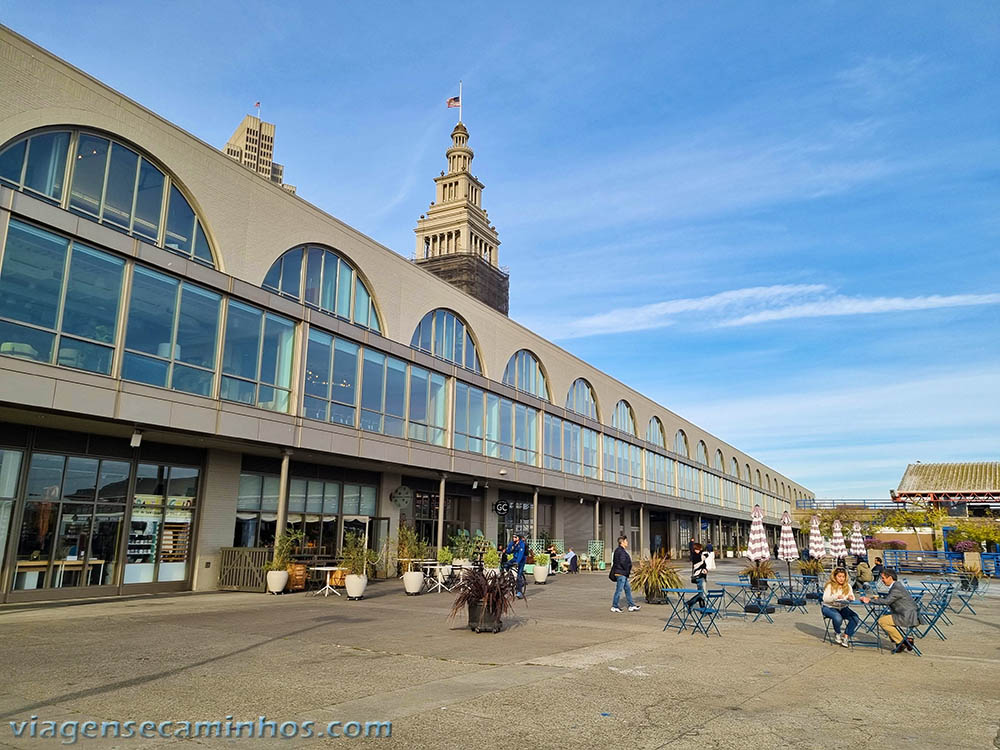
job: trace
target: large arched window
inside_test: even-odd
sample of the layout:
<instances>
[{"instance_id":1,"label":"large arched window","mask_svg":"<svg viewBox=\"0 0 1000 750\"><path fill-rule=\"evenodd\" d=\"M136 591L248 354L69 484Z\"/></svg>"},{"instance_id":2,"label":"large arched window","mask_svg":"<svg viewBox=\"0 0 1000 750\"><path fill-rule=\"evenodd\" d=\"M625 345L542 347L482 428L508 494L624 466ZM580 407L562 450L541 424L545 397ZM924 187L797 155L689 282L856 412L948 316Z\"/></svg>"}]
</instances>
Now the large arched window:
<instances>
[{"instance_id":1,"label":"large arched window","mask_svg":"<svg viewBox=\"0 0 1000 750\"><path fill-rule=\"evenodd\" d=\"M662 423L658 418L654 416L649 421L646 434L646 440L660 447L665 448L665 437Z\"/></svg>"},{"instance_id":2,"label":"large arched window","mask_svg":"<svg viewBox=\"0 0 1000 750\"><path fill-rule=\"evenodd\" d=\"M717 450L714 457L713 469L714 468L720 471L724 471L724 458L721 450Z\"/></svg>"},{"instance_id":3,"label":"large arched window","mask_svg":"<svg viewBox=\"0 0 1000 750\"><path fill-rule=\"evenodd\" d=\"M624 400L619 400L616 405L612 420L612 427L632 435L637 435L635 425L635 419L633 411L629 403Z\"/></svg>"},{"instance_id":4,"label":"large arched window","mask_svg":"<svg viewBox=\"0 0 1000 750\"><path fill-rule=\"evenodd\" d=\"M708 465L707 451L707 447L704 441L698 441L697 448L696 459L700 464Z\"/></svg>"},{"instance_id":5,"label":"large arched window","mask_svg":"<svg viewBox=\"0 0 1000 750\"><path fill-rule=\"evenodd\" d=\"M288 250L274 262L264 278L263 287L377 332L382 330L373 298L354 266L333 250L313 245L307 245Z\"/></svg>"},{"instance_id":6,"label":"large arched window","mask_svg":"<svg viewBox=\"0 0 1000 750\"><path fill-rule=\"evenodd\" d=\"M737 460L734 456L731 460L730 471L731 475L738 479L740 478L740 474L739 465Z\"/></svg>"},{"instance_id":7,"label":"large arched window","mask_svg":"<svg viewBox=\"0 0 1000 750\"><path fill-rule=\"evenodd\" d=\"M75 213L185 256L199 263L216 267L215 256L203 224L175 179L157 162L130 145L111 137L78 129L42 130L19 137L0 150L0 184L7 184L27 193L46 198Z\"/></svg>"},{"instance_id":8,"label":"large arched window","mask_svg":"<svg viewBox=\"0 0 1000 750\"><path fill-rule=\"evenodd\" d=\"M678 430L675 436L675 452L684 457L689 457L688 444L687 437L683 430Z\"/></svg>"},{"instance_id":9,"label":"large arched window","mask_svg":"<svg viewBox=\"0 0 1000 750\"><path fill-rule=\"evenodd\" d=\"M755 485L760 488L762 485L761 474L759 470L755 470L754 478L755 480Z\"/></svg>"},{"instance_id":10,"label":"large arched window","mask_svg":"<svg viewBox=\"0 0 1000 750\"><path fill-rule=\"evenodd\" d=\"M550 400L545 375L537 359L530 351L523 349L513 354L506 366L503 376L503 383L510 385L521 391L534 395L546 401Z\"/></svg>"},{"instance_id":11,"label":"large arched window","mask_svg":"<svg viewBox=\"0 0 1000 750\"><path fill-rule=\"evenodd\" d=\"M442 308L438 308L427 313L418 324L411 339L411 347L416 348L480 374L481 369L479 356L467 324L452 312Z\"/></svg>"},{"instance_id":12,"label":"large arched window","mask_svg":"<svg viewBox=\"0 0 1000 750\"><path fill-rule=\"evenodd\" d=\"M588 381L582 378L578 378L573 383L568 392L566 402L566 408L571 411L596 420L598 416L596 400L592 387Z\"/></svg>"}]
</instances>

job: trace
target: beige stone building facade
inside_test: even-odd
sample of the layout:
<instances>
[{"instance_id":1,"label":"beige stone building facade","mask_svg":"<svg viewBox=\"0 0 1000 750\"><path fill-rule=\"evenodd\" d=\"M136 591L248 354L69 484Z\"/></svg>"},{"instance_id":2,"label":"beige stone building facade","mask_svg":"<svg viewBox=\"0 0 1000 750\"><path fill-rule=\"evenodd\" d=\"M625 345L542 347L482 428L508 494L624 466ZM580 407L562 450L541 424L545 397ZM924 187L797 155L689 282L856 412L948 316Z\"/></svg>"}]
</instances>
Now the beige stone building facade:
<instances>
[{"instance_id":1,"label":"beige stone building facade","mask_svg":"<svg viewBox=\"0 0 1000 750\"><path fill-rule=\"evenodd\" d=\"M9 30L0 27L0 414L0 599L7 601L218 587L236 550L265 548L286 521L306 533L305 547L319 555L334 556L347 531L364 532L375 548L405 522L433 544L462 530L502 542L514 531L555 539L608 556L619 533L630 536L634 548L681 555L692 536L739 548L746 536L751 507L759 502L771 527L795 499L813 497L809 490L576 357L308 202L249 172L241 164ZM459 168L458 192L466 201L456 251L475 234L475 254L496 269L498 240L478 199L483 184ZM439 236L428 211L417 237ZM438 205L447 205L450 179L438 179ZM449 159L466 156L454 134Z\"/></svg>"}]
</instances>

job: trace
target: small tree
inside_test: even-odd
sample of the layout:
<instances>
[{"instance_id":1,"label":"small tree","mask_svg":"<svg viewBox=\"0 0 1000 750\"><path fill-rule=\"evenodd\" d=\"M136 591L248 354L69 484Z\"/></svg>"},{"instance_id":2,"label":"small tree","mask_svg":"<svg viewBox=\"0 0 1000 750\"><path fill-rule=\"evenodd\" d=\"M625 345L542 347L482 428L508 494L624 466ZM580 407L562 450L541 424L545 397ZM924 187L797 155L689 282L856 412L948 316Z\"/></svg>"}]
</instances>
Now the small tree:
<instances>
[{"instance_id":1,"label":"small tree","mask_svg":"<svg viewBox=\"0 0 1000 750\"><path fill-rule=\"evenodd\" d=\"M918 528L931 527L931 549L938 549L937 532L942 522L947 516L947 511L938 505L923 501L910 501L905 505L886 514L884 520L884 524L893 528L912 529L919 550L923 550Z\"/></svg>"}]
</instances>

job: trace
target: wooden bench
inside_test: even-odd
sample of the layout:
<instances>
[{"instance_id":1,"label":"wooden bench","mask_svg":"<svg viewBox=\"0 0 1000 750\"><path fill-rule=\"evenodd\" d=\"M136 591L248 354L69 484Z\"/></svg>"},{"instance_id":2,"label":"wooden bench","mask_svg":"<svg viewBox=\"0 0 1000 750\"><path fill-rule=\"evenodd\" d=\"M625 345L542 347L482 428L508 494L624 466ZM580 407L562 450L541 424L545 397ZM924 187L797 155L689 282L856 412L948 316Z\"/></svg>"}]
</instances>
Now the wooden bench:
<instances>
[{"instance_id":1,"label":"wooden bench","mask_svg":"<svg viewBox=\"0 0 1000 750\"><path fill-rule=\"evenodd\" d=\"M926 559L921 561L913 560L900 561L897 566L898 572L919 573L930 573L943 574L949 571L950 567L948 561L935 559Z\"/></svg>"}]
</instances>

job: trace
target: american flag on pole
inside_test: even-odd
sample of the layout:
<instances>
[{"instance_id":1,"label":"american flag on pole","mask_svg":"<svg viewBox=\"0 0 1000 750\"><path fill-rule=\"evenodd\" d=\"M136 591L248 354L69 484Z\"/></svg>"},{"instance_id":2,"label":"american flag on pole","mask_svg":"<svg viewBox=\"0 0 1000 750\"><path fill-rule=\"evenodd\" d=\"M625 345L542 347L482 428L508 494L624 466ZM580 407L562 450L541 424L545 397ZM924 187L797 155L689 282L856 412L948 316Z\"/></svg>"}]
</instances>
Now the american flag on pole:
<instances>
[{"instance_id":1,"label":"american flag on pole","mask_svg":"<svg viewBox=\"0 0 1000 750\"><path fill-rule=\"evenodd\" d=\"M261 102L260 101L256 101L254 106L255 108L259 108L261 106Z\"/></svg>"},{"instance_id":2,"label":"american flag on pole","mask_svg":"<svg viewBox=\"0 0 1000 750\"><path fill-rule=\"evenodd\" d=\"M455 96L449 98L446 103L448 108L459 108L461 105L461 96Z\"/></svg>"}]
</instances>

